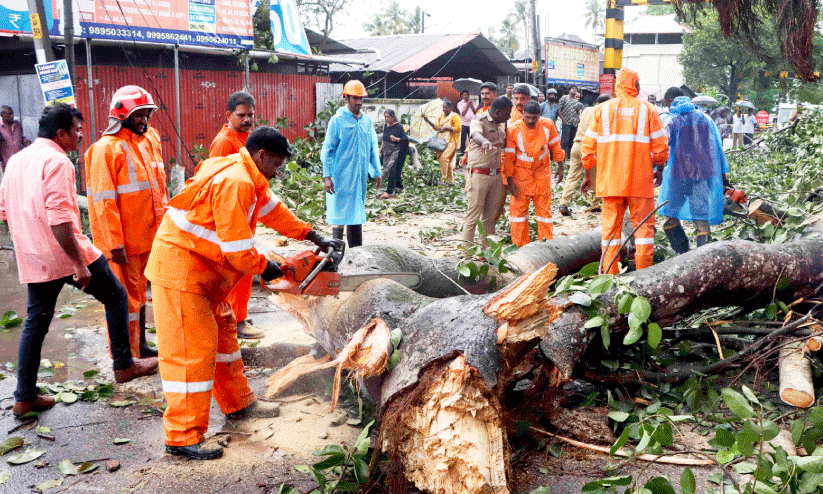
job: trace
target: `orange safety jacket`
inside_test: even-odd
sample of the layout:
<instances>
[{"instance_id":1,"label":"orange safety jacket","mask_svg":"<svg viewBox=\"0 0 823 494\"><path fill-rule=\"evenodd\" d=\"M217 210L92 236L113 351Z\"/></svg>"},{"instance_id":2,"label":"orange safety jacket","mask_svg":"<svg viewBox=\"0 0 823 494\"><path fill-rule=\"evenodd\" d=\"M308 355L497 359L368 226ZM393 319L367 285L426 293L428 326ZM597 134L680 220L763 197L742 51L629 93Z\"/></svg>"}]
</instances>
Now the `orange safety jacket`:
<instances>
[{"instance_id":1,"label":"orange safety jacket","mask_svg":"<svg viewBox=\"0 0 823 494\"><path fill-rule=\"evenodd\" d=\"M224 126L216 136L210 146L209 151L209 157L211 158L228 156L239 152L240 148L244 147L249 134L235 131L230 128L228 124L224 124Z\"/></svg>"},{"instance_id":2,"label":"orange safety jacket","mask_svg":"<svg viewBox=\"0 0 823 494\"><path fill-rule=\"evenodd\" d=\"M636 72L623 68L618 75L616 83L616 97L597 106L582 143L582 163L587 170L597 165L596 196L601 197L636 197L649 198L653 197L653 163L662 167L668 160L668 140L657 112L651 104L635 97L638 93L636 88L637 76Z\"/></svg>"},{"instance_id":3,"label":"orange safety jacket","mask_svg":"<svg viewBox=\"0 0 823 494\"><path fill-rule=\"evenodd\" d=\"M180 291L203 294L214 300L223 300L244 274L261 274L267 266L267 258L256 250L253 241L252 226L258 221L289 237L302 240L311 229L310 223L300 220L269 189L269 182L259 171L247 150L243 147L238 154L203 161L195 175L178 195L170 200L168 210L157 233L146 270L146 277L155 284Z\"/></svg>"},{"instance_id":4,"label":"orange safety jacket","mask_svg":"<svg viewBox=\"0 0 823 494\"><path fill-rule=\"evenodd\" d=\"M84 155L86 175L89 219L94 243L107 257L111 258L111 250L124 247L128 256L150 252L153 239L163 217L167 194L163 161L153 143L154 138L138 135L122 127L116 134L104 136L90 147Z\"/></svg>"},{"instance_id":5,"label":"orange safety jacket","mask_svg":"<svg viewBox=\"0 0 823 494\"><path fill-rule=\"evenodd\" d=\"M158 178L158 182L163 184L163 202L165 205L168 201L168 193L166 183L165 163L162 157L162 148L161 137L158 130L150 125L145 135L152 142L155 159L153 163Z\"/></svg>"},{"instance_id":6,"label":"orange safety jacket","mask_svg":"<svg viewBox=\"0 0 823 494\"><path fill-rule=\"evenodd\" d=\"M553 123L548 119L541 117L533 129L529 129L522 118L508 127L506 146L503 151L502 160L502 178L504 184L508 184L509 180L513 180L520 190L520 194L533 195L549 192L551 188L551 156L557 162L563 162L565 154L560 145L560 138Z\"/></svg>"}]
</instances>

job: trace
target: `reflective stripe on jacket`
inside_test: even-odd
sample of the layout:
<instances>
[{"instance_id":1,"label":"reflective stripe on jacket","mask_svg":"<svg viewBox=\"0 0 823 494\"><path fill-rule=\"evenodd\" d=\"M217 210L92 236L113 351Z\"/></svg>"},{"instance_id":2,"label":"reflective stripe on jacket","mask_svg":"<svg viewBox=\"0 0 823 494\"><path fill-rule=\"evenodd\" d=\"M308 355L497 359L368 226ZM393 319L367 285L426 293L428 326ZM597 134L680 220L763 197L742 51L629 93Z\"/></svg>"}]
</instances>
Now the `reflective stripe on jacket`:
<instances>
[{"instance_id":1,"label":"reflective stripe on jacket","mask_svg":"<svg viewBox=\"0 0 823 494\"><path fill-rule=\"evenodd\" d=\"M205 160L183 190L169 202L169 208L158 231L145 274L153 283L177 290L205 294L214 299L223 299L243 274L258 274L263 272L267 264L267 258L256 250L252 237L252 226L258 221L289 237L302 240L311 229L311 225L297 218L268 188L268 180L260 173L246 149L242 148L239 154Z\"/></svg>"},{"instance_id":2,"label":"reflective stripe on jacket","mask_svg":"<svg viewBox=\"0 0 823 494\"><path fill-rule=\"evenodd\" d=\"M86 174L89 217L94 244L110 258L112 249L125 247L127 255L136 255L150 251L153 239L162 219L167 196L163 163L154 147L153 138L138 135L127 129L123 128L113 135L105 135L88 149L84 157Z\"/></svg>"},{"instance_id":3,"label":"reflective stripe on jacket","mask_svg":"<svg viewBox=\"0 0 823 494\"><path fill-rule=\"evenodd\" d=\"M560 145L560 139L553 123L549 120L541 117L533 129L528 129L523 118L508 127L506 145L503 151L502 164L503 183L513 180L520 190L520 194L534 195L551 189L551 157L558 163L564 160L565 154ZM548 154L551 149L552 156Z\"/></svg>"},{"instance_id":4,"label":"reflective stripe on jacket","mask_svg":"<svg viewBox=\"0 0 823 494\"><path fill-rule=\"evenodd\" d=\"M657 112L652 105L637 98L637 73L625 68L618 74L616 86L616 97L597 106L582 143L583 165L587 168L597 167L596 196L601 197L653 197L653 164L662 165L668 160L668 140Z\"/></svg>"}]
</instances>

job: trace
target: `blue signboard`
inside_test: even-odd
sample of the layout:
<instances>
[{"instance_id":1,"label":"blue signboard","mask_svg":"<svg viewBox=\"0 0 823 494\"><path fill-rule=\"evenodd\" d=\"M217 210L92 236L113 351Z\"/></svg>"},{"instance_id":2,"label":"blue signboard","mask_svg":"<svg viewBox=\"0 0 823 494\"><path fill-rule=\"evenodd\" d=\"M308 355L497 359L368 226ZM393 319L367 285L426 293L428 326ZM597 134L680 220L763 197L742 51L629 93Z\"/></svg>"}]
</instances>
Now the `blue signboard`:
<instances>
[{"instance_id":1,"label":"blue signboard","mask_svg":"<svg viewBox=\"0 0 823 494\"><path fill-rule=\"evenodd\" d=\"M65 60L56 60L58 61L35 65L46 105L57 103L64 103L75 105L76 103L67 64Z\"/></svg>"},{"instance_id":2,"label":"blue signboard","mask_svg":"<svg viewBox=\"0 0 823 494\"><path fill-rule=\"evenodd\" d=\"M270 5L270 17L274 48L275 51L311 56L311 52L309 46L294 0L271 0Z\"/></svg>"}]
</instances>

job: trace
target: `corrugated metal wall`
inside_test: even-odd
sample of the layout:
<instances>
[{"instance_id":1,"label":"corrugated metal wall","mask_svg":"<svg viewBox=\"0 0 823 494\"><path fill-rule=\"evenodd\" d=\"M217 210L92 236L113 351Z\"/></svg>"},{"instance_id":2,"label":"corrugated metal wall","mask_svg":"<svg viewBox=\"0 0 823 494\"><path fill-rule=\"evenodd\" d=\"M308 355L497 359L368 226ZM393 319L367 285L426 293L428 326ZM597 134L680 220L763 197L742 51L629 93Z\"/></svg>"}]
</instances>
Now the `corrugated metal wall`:
<instances>
[{"instance_id":1,"label":"corrugated metal wall","mask_svg":"<svg viewBox=\"0 0 823 494\"><path fill-rule=\"evenodd\" d=\"M93 88L95 113L96 135L91 134L87 73L86 66L76 67L78 107L87 119L81 153L85 152L89 145L100 137L107 124L108 107L113 93L122 86L132 84L140 85L152 94L160 109L151 119L151 125L159 129L163 142L163 155L167 165L171 157L180 162L176 151L174 69L151 67L138 68L104 65L93 65ZM214 137L225 122L226 100L230 94L243 88L245 81L243 71L225 71L180 69L180 81L181 134L184 155L198 144L207 150ZM290 140L305 136L304 126L315 119L314 84L320 82L329 82L328 76L263 73L252 72L250 76L251 92L257 100L257 114L271 125L276 123L277 118L288 117L291 126L283 131ZM190 175L196 164L188 158L181 161Z\"/></svg>"}]
</instances>

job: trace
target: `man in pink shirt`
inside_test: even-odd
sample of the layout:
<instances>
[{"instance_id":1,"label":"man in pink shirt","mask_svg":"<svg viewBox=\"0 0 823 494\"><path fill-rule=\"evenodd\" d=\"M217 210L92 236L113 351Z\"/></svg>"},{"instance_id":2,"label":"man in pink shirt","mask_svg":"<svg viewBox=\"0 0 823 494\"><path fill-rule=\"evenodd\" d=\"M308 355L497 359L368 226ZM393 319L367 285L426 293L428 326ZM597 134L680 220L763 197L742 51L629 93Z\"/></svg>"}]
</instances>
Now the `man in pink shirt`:
<instances>
[{"instance_id":1,"label":"man in pink shirt","mask_svg":"<svg viewBox=\"0 0 823 494\"><path fill-rule=\"evenodd\" d=\"M460 149L461 153L465 151L468 141L471 122L477 111L473 101L470 100L470 96L468 90L463 90L461 93L461 98L457 104L458 115L460 116L462 127Z\"/></svg>"},{"instance_id":2,"label":"man in pink shirt","mask_svg":"<svg viewBox=\"0 0 823 494\"><path fill-rule=\"evenodd\" d=\"M129 345L127 295L109 267L106 258L81 231L79 210L77 205L74 167L65 153L76 150L82 135L82 114L66 103L46 106L39 122L39 136L33 144L10 158L0 189L0 220L6 220L14 244L20 282L28 285L27 319L21 337L19 352L18 377L13 414L20 417L31 411L42 411L54 405L54 397L39 394L36 384L42 345L55 311L58 296L64 284L68 283L87 292L104 304L115 378L119 384L157 371L157 358L133 359Z\"/></svg>"},{"instance_id":3,"label":"man in pink shirt","mask_svg":"<svg viewBox=\"0 0 823 494\"><path fill-rule=\"evenodd\" d=\"M14 113L12 108L6 105L0 106L0 179L2 179L3 173L11 156L30 144L30 143L23 135L23 131L21 123L14 120Z\"/></svg>"}]
</instances>

